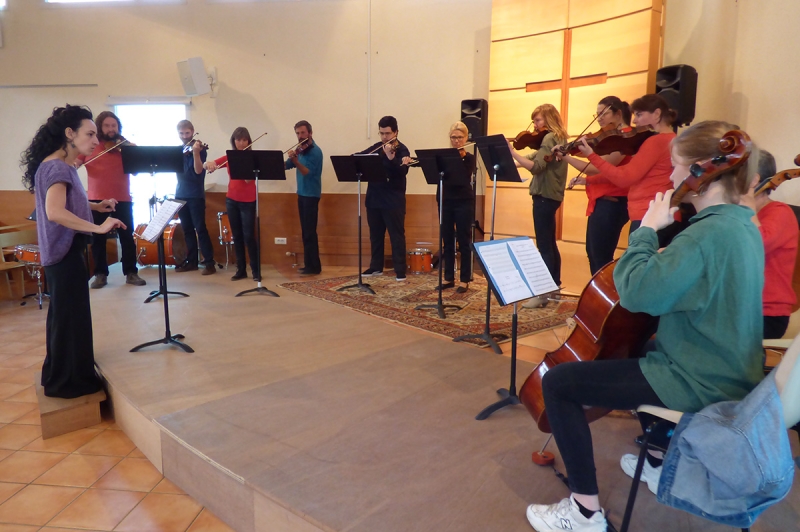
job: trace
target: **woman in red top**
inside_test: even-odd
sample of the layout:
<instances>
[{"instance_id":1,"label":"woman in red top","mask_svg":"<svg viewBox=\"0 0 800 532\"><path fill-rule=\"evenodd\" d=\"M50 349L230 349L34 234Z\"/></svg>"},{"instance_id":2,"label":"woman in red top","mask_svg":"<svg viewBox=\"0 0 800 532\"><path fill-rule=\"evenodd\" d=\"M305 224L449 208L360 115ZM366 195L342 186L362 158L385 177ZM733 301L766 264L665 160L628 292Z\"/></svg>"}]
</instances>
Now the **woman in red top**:
<instances>
[{"instance_id":1,"label":"woman in red top","mask_svg":"<svg viewBox=\"0 0 800 532\"><path fill-rule=\"evenodd\" d=\"M662 97L655 95L646 95L635 100L631 106L636 126L651 126L658 134L647 139L628 164L621 166L614 166L595 154L585 140L580 141L578 145L581 151L598 170L603 177L589 176L585 179L588 184L593 184L600 179L606 179L619 187L629 187L628 198L628 212L631 220L630 233L638 229L651 201L658 192L665 192L673 187L670 178L673 170L670 153L670 144L675 135L672 126L676 118L676 114Z\"/></svg>"},{"instance_id":2,"label":"woman in red top","mask_svg":"<svg viewBox=\"0 0 800 532\"><path fill-rule=\"evenodd\" d=\"M586 250L592 275L613 259L622 229L628 221L627 188L618 186L603 177L597 168L589 162L569 155L564 155L562 159L587 176L594 176L590 184L582 177L573 178L569 187L579 184L586 184L586 192L589 200L586 213L587 217ZM628 103L615 96L606 96L597 105L597 123L602 128L611 125L616 128L628 127L631 120L631 111ZM631 158L619 152L615 152L601 157L608 163L615 166L627 165Z\"/></svg>"},{"instance_id":3,"label":"woman in red top","mask_svg":"<svg viewBox=\"0 0 800 532\"><path fill-rule=\"evenodd\" d=\"M256 185L254 180L238 180L229 179L228 190L226 200L226 207L233 237L237 271L230 279L234 281L247 278L245 246L250 257L250 262L254 280L260 281L260 267L258 259L258 250L255 237L256 191ZM237 127L230 138L232 149L237 150L243 150L252 143L251 137L248 130L243 127ZM218 167L227 162L227 155L206 163L204 165L209 174L214 172ZM228 169L228 174L230 179L230 166L226 165Z\"/></svg>"},{"instance_id":4,"label":"woman in red top","mask_svg":"<svg viewBox=\"0 0 800 532\"><path fill-rule=\"evenodd\" d=\"M760 183L776 174L775 158L768 151L760 150L758 164L758 173L753 180L749 194L741 198L740 203L751 208L757 213L752 219L760 231L764 246L765 258L765 279L762 297L764 339L778 339L784 335L788 327L792 306L798 301L792 285L800 231L796 215L792 209L784 203L772 200L769 196L771 188L755 197L754 191Z\"/></svg>"}]
</instances>

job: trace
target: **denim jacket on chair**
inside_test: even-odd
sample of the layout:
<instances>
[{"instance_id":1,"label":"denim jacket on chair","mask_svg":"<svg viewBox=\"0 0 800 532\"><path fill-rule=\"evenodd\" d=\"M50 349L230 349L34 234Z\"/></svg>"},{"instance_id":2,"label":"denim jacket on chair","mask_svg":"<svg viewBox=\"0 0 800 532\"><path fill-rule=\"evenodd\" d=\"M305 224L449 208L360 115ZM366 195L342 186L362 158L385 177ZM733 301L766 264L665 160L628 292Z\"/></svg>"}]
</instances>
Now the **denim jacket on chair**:
<instances>
[{"instance_id":1,"label":"denim jacket on chair","mask_svg":"<svg viewBox=\"0 0 800 532\"><path fill-rule=\"evenodd\" d=\"M713 404L694 414L684 414L676 428L663 464L657 498L659 502L725 525L741 528L750 527L763 510L785 498L792 486L794 464L780 400L773 375L769 375L749 394L741 401L730 401Z\"/></svg>"}]
</instances>

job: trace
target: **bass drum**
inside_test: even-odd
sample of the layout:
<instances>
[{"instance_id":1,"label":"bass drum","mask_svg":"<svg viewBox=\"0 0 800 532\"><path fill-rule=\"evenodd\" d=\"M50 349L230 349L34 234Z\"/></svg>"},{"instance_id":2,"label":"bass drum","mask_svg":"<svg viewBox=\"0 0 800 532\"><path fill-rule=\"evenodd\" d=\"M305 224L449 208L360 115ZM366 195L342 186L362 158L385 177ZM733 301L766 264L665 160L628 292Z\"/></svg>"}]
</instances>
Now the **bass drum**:
<instances>
[{"instance_id":1,"label":"bass drum","mask_svg":"<svg viewBox=\"0 0 800 532\"><path fill-rule=\"evenodd\" d=\"M186 259L187 253L184 235L181 225L179 221L172 221L164 232L165 260L165 264L173 266L182 264ZM137 263L142 266L153 265L158 265L158 252L157 241L152 243L139 237L147 229L147 224L139 224L136 229L134 236L136 243Z\"/></svg>"}]
</instances>

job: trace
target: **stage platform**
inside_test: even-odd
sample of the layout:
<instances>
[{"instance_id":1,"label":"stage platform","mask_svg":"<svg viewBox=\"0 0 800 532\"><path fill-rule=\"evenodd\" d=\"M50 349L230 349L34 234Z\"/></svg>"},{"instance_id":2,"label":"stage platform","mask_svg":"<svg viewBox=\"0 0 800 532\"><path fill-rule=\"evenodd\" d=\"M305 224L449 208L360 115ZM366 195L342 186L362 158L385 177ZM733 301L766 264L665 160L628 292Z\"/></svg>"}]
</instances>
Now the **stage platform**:
<instances>
[{"instance_id":1,"label":"stage platform","mask_svg":"<svg viewBox=\"0 0 800 532\"><path fill-rule=\"evenodd\" d=\"M204 277L198 272L168 273L169 289L187 292L190 298L170 297L171 329L196 351L191 354L164 345L131 354L129 348L164 335L162 302L142 303L157 283L156 269L140 270L147 287L129 287L115 264L106 288L91 291L96 359L108 383L116 421L161 472L239 532L382 532L435 531L440 532L531 531L524 514L527 504L557 502L569 492L550 470L533 465L530 455L546 441L522 406L504 409L483 422L473 417L497 398L495 390L508 385L509 359L486 350L454 342L275 287L286 279L271 267L264 267L264 284L282 297L256 295L234 298L235 293L255 285L251 280L230 282L231 270ZM638 423L630 419L605 418L592 425L603 506L611 511L611 521L619 525L630 483L617 464L621 454L638 450L632 440L638 433ZM646 488L641 488L631 531L731 531L660 505ZM765 513L752 530L796 530L800 517L800 493L796 484L788 499ZM530 362L519 363L518 386L534 367Z\"/></svg>"}]
</instances>

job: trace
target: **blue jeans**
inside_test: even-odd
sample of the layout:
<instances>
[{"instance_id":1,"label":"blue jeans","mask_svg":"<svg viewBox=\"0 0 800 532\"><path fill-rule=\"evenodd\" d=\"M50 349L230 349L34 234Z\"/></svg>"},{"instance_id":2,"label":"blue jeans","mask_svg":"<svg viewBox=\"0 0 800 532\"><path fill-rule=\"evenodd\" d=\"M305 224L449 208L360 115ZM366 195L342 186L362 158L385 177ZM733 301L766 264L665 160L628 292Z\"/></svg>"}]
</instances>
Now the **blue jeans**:
<instances>
[{"instance_id":1,"label":"blue jeans","mask_svg":"<svg viewBox=\"0 0 800 532\"><path fill-rule=\"evenodd\" d=\"M536 244L544 262L556 285L561 285L561 257L556 242L556 212L562 203L536 194L533 198L533 219Z\"/></svg>"},{"instance_id":2,"label":"blue jeans","mask_svg":"<svg viewBox=\"0 0 800 532\"><path fill-rule=\"evenodd\" d=\"M203 259L201 264L208 265L213 265L215 262L213 254L213 248L206 225L205 218L205 198L175 198L187 202L179 212L179 217L183 228L187 251L187 257L186 261L190 264L196 264L198 261L198 240Z\"/></svg>"},{"instance_id":3,"label":"blue jeans","mask_svg":"<svg viewBox=\"0 0 800 532\"><path fill-rule=\"evenodd\" d=\"M251 270L256 277L260 273L258 249L255 236L255 224L256 202L242 202L226 198L226 209L231 227L231 231L234 242L234 248L236 259L237 273L246 274L246 250L250 257Z\"/></svg>"},{"instance_id":4,"label":"blue jeans","mask_svg":"<svg viewBox=\"0 0 800 532\"><path fill-rule=\"evenodd\" d=\"M597 199L594 210L587 220L586 243L586 249L592 276L605 265L612 261L622 229L628 221L627 202L627 197L614 197L610 199L605 197Z\"/></svg>"}]
</instances>

